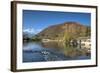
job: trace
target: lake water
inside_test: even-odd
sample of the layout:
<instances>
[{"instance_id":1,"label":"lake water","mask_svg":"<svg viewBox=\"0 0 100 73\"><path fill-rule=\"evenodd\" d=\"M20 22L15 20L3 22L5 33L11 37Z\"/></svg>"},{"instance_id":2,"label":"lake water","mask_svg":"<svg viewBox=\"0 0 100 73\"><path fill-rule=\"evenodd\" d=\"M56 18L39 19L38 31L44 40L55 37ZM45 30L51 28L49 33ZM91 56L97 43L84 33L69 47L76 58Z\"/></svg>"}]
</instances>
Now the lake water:
<instances>
[{"instance_id":1,"label":"lake water","mask_svg":"<svg viewBox=\"0 0 100 73\"><path fill-rule=\"evenodd\" d=\"M86 54L81 54L78 52L77 54L76 49L77 48L64 47L61 43L51 42L41 43L43 42L26 42L28 43L24 43L23 46L23 62L35 62L50 61L62 61L67 60L65 61L70 60L79 60L90 59L91 58L89 53L87 56Z\"/></svg>"}]
</instances>

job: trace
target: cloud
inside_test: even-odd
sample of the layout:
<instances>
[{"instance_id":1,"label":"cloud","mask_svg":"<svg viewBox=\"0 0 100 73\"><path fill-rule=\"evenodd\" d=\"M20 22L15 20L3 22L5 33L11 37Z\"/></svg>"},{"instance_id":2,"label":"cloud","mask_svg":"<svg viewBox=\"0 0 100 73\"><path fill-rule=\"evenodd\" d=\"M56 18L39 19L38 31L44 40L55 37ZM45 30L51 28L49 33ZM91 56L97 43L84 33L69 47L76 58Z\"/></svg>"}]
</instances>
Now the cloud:
<instances>
[{"instance_id":1,"label":"cloud","mask_svg":"<svg viewBox=\"0 0 100 73\"><path fill-rule=\"evenodd\" d=\"M36 34L40 32L41 30L42 29L38 29L28 28L27 29L23 29L23 32L31 33L32 34Z\"/></svg>"}]
</instances>

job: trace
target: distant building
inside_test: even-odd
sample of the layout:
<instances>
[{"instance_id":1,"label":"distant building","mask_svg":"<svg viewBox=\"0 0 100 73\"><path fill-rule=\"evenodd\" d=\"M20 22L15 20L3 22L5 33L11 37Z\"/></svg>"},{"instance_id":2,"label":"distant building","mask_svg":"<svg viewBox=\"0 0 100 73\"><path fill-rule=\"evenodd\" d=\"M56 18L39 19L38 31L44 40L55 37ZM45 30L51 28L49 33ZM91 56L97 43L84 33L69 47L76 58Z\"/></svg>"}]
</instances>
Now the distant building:
<instances>
[{"instance_id":1,"label":"distant building","mask_svg":"<svg viewBox=\"0 0 100 73\"><path fill-rule=\"evenodd\" d=\"M70 43L70 45L74 47L77 47L78 43L77 40L73 39L75 40L71 40Z\"/></svg>"},{"instance_id":2,"label":"distant building","mask_svg":"<svg viewBox=\"0 0 100 73\"><path fill-rule=\"evenodd\" d=\"M77 41L81 48L85 48L89 50L90 50L91 46L91 41L90 37L79 37L77 40Z\"/></svg>"},{"instance_id":3,"label":"distant building","mask_svg":"<svg viewBox=\"0 0 100 73\"><path fill-rule=\"evenodd\" d=\"M42 39L42 42L46 42L50 41L50 39Z\"/></svg>"}]
</instances>

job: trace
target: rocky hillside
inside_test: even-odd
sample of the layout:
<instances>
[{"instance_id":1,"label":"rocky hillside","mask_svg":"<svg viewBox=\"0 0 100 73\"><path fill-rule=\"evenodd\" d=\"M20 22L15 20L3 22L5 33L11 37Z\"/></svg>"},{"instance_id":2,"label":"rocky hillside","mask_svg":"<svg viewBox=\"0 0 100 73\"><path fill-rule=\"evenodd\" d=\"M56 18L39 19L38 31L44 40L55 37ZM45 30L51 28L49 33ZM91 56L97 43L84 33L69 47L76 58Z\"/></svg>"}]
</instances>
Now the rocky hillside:
<instances>
[{"instance_id":1,"label":"rocky hillside","mask_svg":"<svg viewBox=\"0 0 100 73\"><path fill-rule=\"evenodd\" d=\"M55 25L50 26L39 33L37 36L41 38L48 39L54 39L59 38L64 36L65 34L70 35L74 37L88 36L90 36L90 30L91 32L90 27L88 27L76 22L66 22L64 23L63 23Z\"/></svg>"}]
</instances>

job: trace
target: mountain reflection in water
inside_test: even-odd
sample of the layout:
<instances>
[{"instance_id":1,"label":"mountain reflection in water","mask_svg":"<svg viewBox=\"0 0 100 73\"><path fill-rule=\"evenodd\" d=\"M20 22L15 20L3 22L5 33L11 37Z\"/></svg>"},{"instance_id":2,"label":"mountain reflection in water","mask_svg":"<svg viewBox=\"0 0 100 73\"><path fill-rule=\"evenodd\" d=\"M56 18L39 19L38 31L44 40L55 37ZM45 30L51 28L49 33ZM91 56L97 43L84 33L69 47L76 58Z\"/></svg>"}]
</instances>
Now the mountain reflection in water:
<instances>
[{"instance_id":1,"label":"mountain reflection in water","mask_svg":"<svg viewBox=\"0 0 100 73\"><path fill-rule=\"evenodd\" d=\"M36 62L51 61L57 61L72 60L79 60L90 59L91 58L90 54L85 54L87 53L83 52L84 51L80 49L75 47L69 47L68 45L68 47L61 44L62 43L52 42L44 42L46 43L38 42L25 42L23 45L23 62Z\"/></svg>"}]
</instances>

